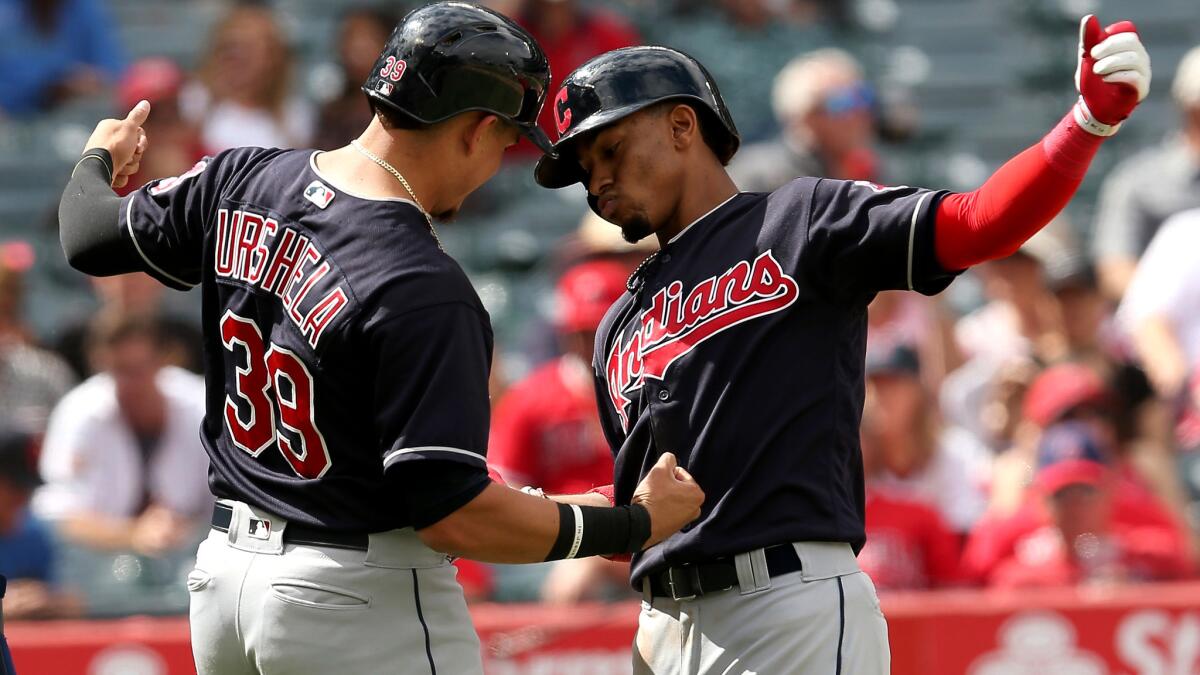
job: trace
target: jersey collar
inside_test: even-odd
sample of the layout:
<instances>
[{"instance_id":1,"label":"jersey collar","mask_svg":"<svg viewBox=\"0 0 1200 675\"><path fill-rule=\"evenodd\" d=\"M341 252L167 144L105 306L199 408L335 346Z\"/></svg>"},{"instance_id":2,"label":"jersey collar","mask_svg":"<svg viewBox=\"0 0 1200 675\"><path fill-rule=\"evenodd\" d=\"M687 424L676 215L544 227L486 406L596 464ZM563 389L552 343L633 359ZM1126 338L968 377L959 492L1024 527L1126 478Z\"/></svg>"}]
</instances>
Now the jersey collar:
<instances>
[{"instance_id":1,"label":"jersey collar","mask_svg":"<svg viewBox=\"0 0 1200 675\"><path fill-rule=\"evenodd\" d=\"M684 228L667 242L667 246L673 244L686 234L695 225L720 209L734 199L744 193L741 192L735 192L735 193L709 211L693 221Z\"/></svg>"}]
</instances>

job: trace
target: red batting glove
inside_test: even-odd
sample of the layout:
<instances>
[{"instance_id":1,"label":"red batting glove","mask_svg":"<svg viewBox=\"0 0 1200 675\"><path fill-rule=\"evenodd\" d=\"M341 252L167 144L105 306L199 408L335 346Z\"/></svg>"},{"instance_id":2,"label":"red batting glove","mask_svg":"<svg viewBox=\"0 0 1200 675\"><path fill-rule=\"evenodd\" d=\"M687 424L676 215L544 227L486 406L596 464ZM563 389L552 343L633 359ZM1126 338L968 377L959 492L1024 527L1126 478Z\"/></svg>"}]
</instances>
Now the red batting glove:
<instances>
[{"instance_id":1,"label":"red batting glove","mask_svg":"<svg viewBox=\"0 0 1200 675\"><path fill-rule=\"evenodd\" d=\"M1080 97L1074 111L1075 119L1084 130L1099 136L1111 136L1148 93L1151 79L1150 59L1132 22L1122 21L1101 29L1098 19L1093 15L1087 15L1080 22L1079 58L1075 78Z\"/></svg>"},{"instance_id":2,"label":"red batting glove","mask_svg":"<svg viewBox=\"0 0 1200 675\"><path fill-rule=\"evenodd\" d=\"M491 479L495 482L501 485L507 485L505 480L498 470L491 466L488 466L488 474Z\"/></svg>"}]
</instances>

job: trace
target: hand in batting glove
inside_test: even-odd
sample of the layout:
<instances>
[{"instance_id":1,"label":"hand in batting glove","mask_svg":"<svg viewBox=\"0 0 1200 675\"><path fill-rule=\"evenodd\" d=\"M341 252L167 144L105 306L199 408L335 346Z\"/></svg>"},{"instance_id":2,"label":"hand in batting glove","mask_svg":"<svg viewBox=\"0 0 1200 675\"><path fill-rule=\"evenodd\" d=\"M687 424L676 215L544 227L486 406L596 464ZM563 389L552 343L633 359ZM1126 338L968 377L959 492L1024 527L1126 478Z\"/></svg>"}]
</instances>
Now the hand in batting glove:
<instances>
[{"instance_id":1,"label":"hand in batting glove","mask_svg":"<svg viewBox=\"0 0 1200 675\"><path fill-rule=\"evenodd\" d=\"M1150 58L1131 21L1122 21L1101 29L1098 19L1093 15L1087 15L1080 22L1080 54L1074 81L1081 97L1074 109L1075 119L1084 130L1099 136L1109 136L1116 132L1121 123L1148 94L1151 77Z\"/></svg>"}]
</instances>

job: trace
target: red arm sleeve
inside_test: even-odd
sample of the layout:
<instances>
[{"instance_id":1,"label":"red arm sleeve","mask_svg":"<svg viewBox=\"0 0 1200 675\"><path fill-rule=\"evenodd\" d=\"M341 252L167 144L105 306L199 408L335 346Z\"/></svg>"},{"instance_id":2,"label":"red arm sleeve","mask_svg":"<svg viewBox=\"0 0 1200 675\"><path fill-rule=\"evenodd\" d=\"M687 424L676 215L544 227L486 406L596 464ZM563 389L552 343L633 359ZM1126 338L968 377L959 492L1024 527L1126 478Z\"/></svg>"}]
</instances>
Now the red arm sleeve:
<instances>
[{"instance_id":1,"label":"red arm sleeve","mask_svg":"<svg viewBox=\"0 0 1200 675\"><path fill-rule=\"evenodd\" d=\"M1080 128L1069 113L1047 136L1006 163L978 189L972 192L947 195L940 203L936 217L935 247L938 260L947 270L960 270L981 262L1010 255L1059 213L1075 193L1103 139Z\"/></svg>"}]
</instances>

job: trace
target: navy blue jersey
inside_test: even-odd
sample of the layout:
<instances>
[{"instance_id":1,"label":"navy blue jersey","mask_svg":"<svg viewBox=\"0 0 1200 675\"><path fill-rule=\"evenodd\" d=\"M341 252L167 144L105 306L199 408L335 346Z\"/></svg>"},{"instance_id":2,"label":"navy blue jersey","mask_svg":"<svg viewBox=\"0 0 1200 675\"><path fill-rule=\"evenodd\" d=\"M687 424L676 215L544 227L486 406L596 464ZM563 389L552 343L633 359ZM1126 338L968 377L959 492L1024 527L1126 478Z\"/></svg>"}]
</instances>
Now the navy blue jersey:
<instances>
[{"instance_id":1,"label":"navy blue jersey","mask_svg":"<svg viewBox=\"0 0 1200 675\"><path fill-rule=\"evenodd\" d=\"M933 219L941 194L912 188L880 188L871 184L801 178L772 193L739 193L675 237L635 278L636 291L626 294L610 309L598 332L594 365L603 427L616 456L616 502L627 504L636 485L663 452L673 452L706 492L701 518L681 532L634 558L633 579L668 565L699 561L791 541L842 541L860 549L864 541L864 499L859 427L863 403L867 303L882 289L914 289L931 295L945 288L955 276L937 263L933 245Z\"/></svg>"},{"instance_id":2,"label":"navy blue jersey","mask_svg":"<svg viewBox=\"0 0 1200 675\"><path fill-rule=\"evenodd\" d=\"M405 471L428 459L467 465L484 475L489 413L487 381L493 345L489 319L462 269L440 249L418 207L401 199L366 199L336 189L317 172L314 152L241 148L206 159L180 177L151 182L123 200L120 226L128 230L149 274L175 289L202 286L207 408L201 436L210 457L210 485L216 496L241 500L297 522L349 531L376 532L414 524L400 488Z\"/></svg>"}]
</instances>

